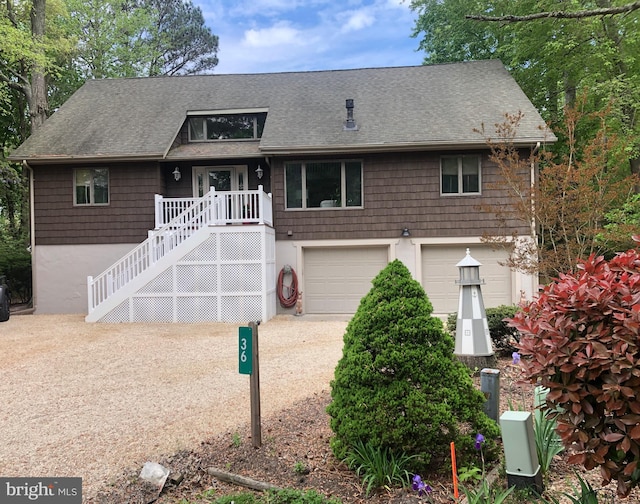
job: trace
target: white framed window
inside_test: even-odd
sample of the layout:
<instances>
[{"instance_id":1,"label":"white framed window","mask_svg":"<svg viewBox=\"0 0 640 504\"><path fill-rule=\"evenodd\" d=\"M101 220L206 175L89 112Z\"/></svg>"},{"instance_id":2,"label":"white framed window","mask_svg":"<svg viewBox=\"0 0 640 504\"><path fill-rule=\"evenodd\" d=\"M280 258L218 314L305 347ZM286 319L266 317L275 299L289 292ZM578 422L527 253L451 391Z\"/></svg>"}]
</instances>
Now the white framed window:
<instances>
[{"instance_id":1,"label":"white framed window","mask_svg":"<svg viewBox=\"0 0 640 504\"><path fill-rule=\"evenodd\" d=\"M329 161L293 162L285 164L285 209L316 209L345 208L363 208L362 181L362 162L354 160L346 161Z\"/></svg>"},{"instance_id":2,"label":"white framed window","mask_svg":"<svg viewBox=\"0 0 640 504\"><path fill-rule=\"evenodd\" d=\"M481 159L479 155L460 155L458 156L443 156L441 159L440 172L441 170L441 195L481 194Z\"/></svg>"},{"instance_id":3,"label":"white framed window","mask_svg":"<svg viewBox=\"0 0 640 504\"><path fill-rule=\"evenodd\" d=\"M74 170L74 205L86 206L89 205L109 205L109 172L108 168L78 168Z\"/></svg>"}]
</instances>

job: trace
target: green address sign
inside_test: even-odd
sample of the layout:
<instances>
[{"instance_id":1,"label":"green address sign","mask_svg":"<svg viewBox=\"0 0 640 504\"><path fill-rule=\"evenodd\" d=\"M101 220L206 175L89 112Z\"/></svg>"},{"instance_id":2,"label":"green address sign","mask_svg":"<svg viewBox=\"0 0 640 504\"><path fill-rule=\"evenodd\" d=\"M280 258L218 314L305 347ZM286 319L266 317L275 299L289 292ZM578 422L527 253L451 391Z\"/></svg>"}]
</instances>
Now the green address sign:
<instances>
[{"instance_id":1,"label":"green address sign","mask_svg":"<svg viewBox=\"0 0 640 504\"><path fill-rule=\"evenodd\" d=\"M252 344L253 336L251 327L239 327L239 373L251 375L253 371L252 352Z\"/></svg>"}]
</instances>

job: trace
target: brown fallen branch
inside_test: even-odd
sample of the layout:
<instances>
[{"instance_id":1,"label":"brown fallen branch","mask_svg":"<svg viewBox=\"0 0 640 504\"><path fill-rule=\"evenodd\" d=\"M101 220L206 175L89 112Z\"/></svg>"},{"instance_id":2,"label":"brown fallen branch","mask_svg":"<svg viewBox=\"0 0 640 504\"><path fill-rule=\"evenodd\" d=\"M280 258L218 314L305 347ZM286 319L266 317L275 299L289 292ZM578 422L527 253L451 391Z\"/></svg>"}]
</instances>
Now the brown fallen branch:
<instances>
[{"instance_id":1,"label":"brown fallen branch","mask_svg":"<svg viewBox=\"0 0 640 504\"><path fill-rule=\"evenodd\" d=\"M214 468L210 467L205 471L210 475L224 482L231 483L258 491L275 490L280 490L280 488L274 485L268 483L255 480Z\"/></svg>"}]
</instances>

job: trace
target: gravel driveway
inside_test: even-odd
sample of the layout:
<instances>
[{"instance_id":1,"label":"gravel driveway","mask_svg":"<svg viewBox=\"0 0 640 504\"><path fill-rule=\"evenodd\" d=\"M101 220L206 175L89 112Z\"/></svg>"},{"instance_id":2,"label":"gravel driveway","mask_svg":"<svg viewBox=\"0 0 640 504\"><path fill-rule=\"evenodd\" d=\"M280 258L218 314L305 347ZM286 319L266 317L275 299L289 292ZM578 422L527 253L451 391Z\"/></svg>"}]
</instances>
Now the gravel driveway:
<instances>
[{"instance_id":1,"label":"gravel driveway","mask_svg":"<svg viewBox=\"0 0 640 504\"><path fill-rule=\"evenodd\" d=\"M111 482L123 469L139 467L146 461L187 448L196 448L201 440L229 431L250 421L249 376L238 374L238 324L87 324L81 315L17 315L0 325L0 476L83 477L83 496L91 496L102 486ZM261 408L263 417L328 387L342 350L342 338L347 321L314 320L308 317L280 316L259 326L261 394Z\"/></svg>"}]
</instances>

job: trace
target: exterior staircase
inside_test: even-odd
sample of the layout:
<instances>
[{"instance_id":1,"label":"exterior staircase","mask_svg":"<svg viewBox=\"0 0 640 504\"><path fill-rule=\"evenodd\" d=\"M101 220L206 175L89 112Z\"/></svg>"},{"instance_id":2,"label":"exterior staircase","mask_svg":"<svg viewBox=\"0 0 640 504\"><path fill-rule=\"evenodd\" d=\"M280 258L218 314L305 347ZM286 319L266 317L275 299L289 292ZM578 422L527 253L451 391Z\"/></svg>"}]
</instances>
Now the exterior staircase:
<instances>
[{"instance_id":1,"label":"exterior staircase","mask_svg":"<svg viewBox=\"0 0 640 504\"><path fill-rule=\"evenodd\" d=\"M88 277L88 309L87 322L230 322L267 321L275 315L276 304L275 241L272 213L272 199L260 185L257 191L217 191L213 189L201 198L166 198L156 195L155 204L156 228L150 232L147 239L102 273L95 277Z\"/></svg>"}]
</instances>

